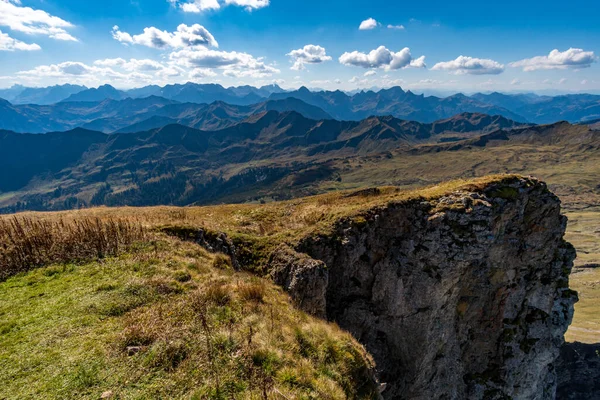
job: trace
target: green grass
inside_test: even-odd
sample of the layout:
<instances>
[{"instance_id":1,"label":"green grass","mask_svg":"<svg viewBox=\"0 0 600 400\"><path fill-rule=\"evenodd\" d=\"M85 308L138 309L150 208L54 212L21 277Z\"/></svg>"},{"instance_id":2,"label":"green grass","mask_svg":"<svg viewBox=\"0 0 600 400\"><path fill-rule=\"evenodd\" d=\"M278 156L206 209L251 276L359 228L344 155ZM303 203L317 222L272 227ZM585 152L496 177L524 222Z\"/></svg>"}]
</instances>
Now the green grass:
<instances>
[{"instance_id":1,"label":"green grass","mask_svg":"<svg viewBox=\"0 0 600 400\"><path fill-rule=\"evenodd\" d=\"M155 244L139 245L135 250L117 257L78 265L70 264L48 266L14 276L0 283L0 399L97 399L108 390L118 399L166 398L171 399L262 399L265 392L270 397L280 394L290 399L311 398L343 399L349 397L370 398L376 386L369 379L372 362L366 352L352 337L335 326L313 318L293 308L288 297L268 281L228 269L211 267L215 256L193 244L158 236ZM298 331L304 339L299 342Z\"/></svg>"}]
</instances>

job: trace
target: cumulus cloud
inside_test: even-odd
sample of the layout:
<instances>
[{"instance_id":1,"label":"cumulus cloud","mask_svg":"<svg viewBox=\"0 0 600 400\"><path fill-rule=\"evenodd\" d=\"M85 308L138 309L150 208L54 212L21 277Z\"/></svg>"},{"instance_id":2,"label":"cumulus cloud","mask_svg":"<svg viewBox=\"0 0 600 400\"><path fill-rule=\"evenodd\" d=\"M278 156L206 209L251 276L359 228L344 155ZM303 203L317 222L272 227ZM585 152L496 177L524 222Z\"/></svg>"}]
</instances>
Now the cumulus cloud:
<instances>
[{"instance_id":1,"label":"cumulus cloud","mask_svg":"<svg viewBox=\"0 0 600 400\"><path fill-rule=\"evenodd\" d=\"M42 10L21 6L20 1L16 1L0 0L0 26L4 26L8 27L12 30L31 35L44 35L57 40L70 41L78 41L75 37L68 33L66 29L75 27L71 23L58 17L52 15Z\"/></svg>"},{"instance_id":2,"label":"cumulus cloud","mask_svg":"<svg viewBox=\"0 0 600 400\"><path fill-rule=\"evenodd\" d=\"M97 66L92 66L79 62L70 61L57 64L39 66L33 69L19 72L16 74L24 76L44 77L63 78L79 78L85 76L102 76L114 79L122 78L122 75L109 68Z\"/></svg>"},{"instance_id":3,"label":"cumulus cloud","mask_svg":"<svg viewBox=\"0 0 600 400\"><path fill-rule=\"evenodd\" d=\"M377 73L375 70L369 70L371 71L367 71L364 75L366 77L374 76L378 74Z\"/></svg>"},{"instance_id":4,"label":"cumulus cloud","mask_svg":"<svg viewBox=\"0 0 600 400\"><path fill-rule=\"evenodd\" d=\"M249 10L263 8L269 6L270 2L270 0L225 0L225 4L230 5L242 6Z\"/></svg>"},{"instance_id":5,"label":"cumulus cloud","mask_svg":"<svg viewBox=\"0 0 600 400\"><path fill-rule=\"evenodd\" d=\"M525 71L530 71L556 69L572 69L587 68L591 66L597 59L593 51L584 51L583 49L571 48L563 52L556 49L551 51L547 56L539 56L514 62L509 65L512 67L521 68Z\"/></svg>"},{"instance_id":6,"label":"cumulus cloud","mask_svg":"<svg viewBox=\"0 0 600 400\"><path fill-rule=\"evenodd\" d=\"M316 45L309 44L300 49L294 50L287 54L286 55L290 57L294 64L291 68L293 70L302 70L306 69L305 64L317 64L332 60L332 58L326 54L326 49L320 46Z\"/></svg>"},{"instance_id":7,"label":"cumulus cloud","mask_svg":"<svg viewBox=\"0 0 600 400\"><path fill-rule=\"evenodd\" d=\"M502 73L504 70L504 65L490 59L482 59L464 56L461 55L454 60L438 63L433 66L432 70L448 71L455 74L486 75L496 75Z\"/></svg>"},{"instance_id":8,"label":"cumulus cloud","mask_svg":"<svg viewBox=\"0 0 600 400\"><path fill-rule=\"evenodd\" d=\"M183 12L198 13L207 11L220 9L222 6L231 5L243 7L249 11L266 7L270 5L270 0L192 0L184 1L180 0L166 0L170 3L181 8Z\"/></svg>"},{"instance_id":9,"label":"cumulus cloud","mask_svg":"<svg viewBox=\"0 0 600 400\"><path fill-rule=\"evenodd\" d=\"M353 76L348 82L356 86L357 87L365 87L372 86L375 81L370 81L367 79L362 79L357 76Z\"/></svg>"},{"instance_id":10,"label":"cumulus cloud","mask_svg":"<svg viewBox=\"0 0 600 400\"><path fill-rule=\"evenodd\" d=\"M184 12L197 13L203 12L209 10L215 10L220 9L220 5L217 0L196 0L192 2L183 3L179 4L181 8ZM178 3L174 0L169 0L172 4L176 5Z\"/></svg>"},{"instance_id":11,"label":"cumulus cloud","mask_svg":"<svg viewBox=\"0 0 600 400\"><path fill-rule=\"evenodd\" d=\"M399 30L405 30L405 27L402 25L390 25L392 24L388 25L387 26L388 29Z\"/></svg>"},{"instance_id":12,"label":"cumulus cloud","mask_svg":"<svg viewBox=\"0 0 600 400\"><path fill-rule=\"evenodd\" d=\"M395 53L383 46L378 47L367 54L356 51L350 53L346 52L339 59L340 63L347 66L355 66L365 68L383 68L387 70L396 70L406 68L426 68L425 55L418 58L413 58L409 48L405 48L400 51Z\"/></svg>"},{"instance_id":13,"label":"cumulus cloud","mask_svg":"<svg viewBox=\"0 0 600 400\"><path fill-rule=\"evenodd\" d=\"M207 68L196 68L191 71L190 76L193 78L199 78L214 77L218 75L212 70Z\"/></svg>"},{"instance_id":14,"label":"cumulus cloud","mask_svg":"<svg viewBox=\"0 0 600 400\"><path fill-rule=\"evenodd\" d=\"M208 49L203 47L189 48L174 52L169 55L172 62L180 66L190 68L222 69L223 75L237 78L248 77L258 78L271 76L280 72L280 70L270 65L267 65L262 58L256 58L247 53L219 51Z\"/></svg>"},{"instance_id":15,"label":"cumulus cloud","mask_svg":"<svg viewBox=\"0 0 600 400\"><path fill-rule=\"evenodd\" d=\"M136 35L132 35L126 32L122 32L118 26L114 26L112 30L112 35L115 40L125 44L136 44L158 49L173 48L183 48L197 46L206 46L218 47L218 43L210 32L205 28L197 23L191 26L182 24L177 27L177 31L171 33L152 27L144 28L143 33Z\"/></svg>"},{"instance_id":16,"label":"cumulus cloud","mask_svg":"<svg viewBox=\"0 0 600 400\"><path fill-rule=\"evenodd\" d=\"M40 46L34 43L30 44L20 41L11 37L7 34L0 31L0 51L13 51L17 50L26 51L34 51L42 49Z\"/></svg>"},{"instance_id":17,"label":"cumulus cloud","mask_svg":"<svg viewBox=\"0 0 600 400\"><path fill-rule=\"evenodd\" d=\"M163 83L189 80L193 75L192 71L188 74L186 70L176 65L145 59L140 60L136 59L127 60L120 58L97 60L91 65L80 62L69 61L61 63L48 65L42 65L29 70L21 71L16 74L20 80L34 83L42 81L46 82L50 80L56 83L75 83L91 86L108 83L124 86L136 86L153 83Z\"/></svg>"},{"instance_id":18,"label":"cumulus cloud","mask_svg":"<svg viewBox=\"0 0 600 400\"><path fill-rule=\"evenodd\" d=\"M371 30L376 28L380 25L376 20L372 18L368 18L367 20L362 21L359 27L359 30Z\"/></svg>"},{"instance_id":19,"label":"cumulus cloud","mask_svg":"<svg viewBox=\"0 0 600 400\"><path fill-rule=\"evenodd\" d=\"M159 72L163 75L170 76L177 76L184 71L180 68L178 69L171 65L166 65L157 61L149 59L131 59L128 61L121 58L114 58L112 59L96 60L93 65L104 67L112 67L110 68L118 67L128 71L133 71L149 73L155 73Z\"/></svg>"}]
</instances>

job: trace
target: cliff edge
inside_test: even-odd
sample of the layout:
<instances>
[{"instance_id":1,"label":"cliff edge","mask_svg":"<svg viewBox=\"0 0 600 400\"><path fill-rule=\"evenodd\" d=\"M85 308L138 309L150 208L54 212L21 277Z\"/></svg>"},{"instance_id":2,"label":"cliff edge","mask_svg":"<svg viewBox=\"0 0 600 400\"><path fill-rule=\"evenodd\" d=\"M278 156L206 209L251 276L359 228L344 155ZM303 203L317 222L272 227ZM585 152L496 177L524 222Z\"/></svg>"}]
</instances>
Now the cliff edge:
<instances>
[{"instance_id":1,"label":"cliff edge","mask_svg":"<svg viewBox=\"0 0 600 400\"><path fill-rule=\"evenodd\" d=\"M576 254L574 248L563 239L567 220L561 213L560 200L540 181L528 178L511 177L484 184L466 184L446 194L431 198L417 197L385 203L337 221L330 232L308 235L289 248L278 247L270 257L273 278L314 313L322 314L353 334L368 350L376 361L384 399L555 399L557 384L556 365L577 297L569 288L569 276ZM311 301L302 294L302 288L309 288Z\"/></svg>"}]
</instances>

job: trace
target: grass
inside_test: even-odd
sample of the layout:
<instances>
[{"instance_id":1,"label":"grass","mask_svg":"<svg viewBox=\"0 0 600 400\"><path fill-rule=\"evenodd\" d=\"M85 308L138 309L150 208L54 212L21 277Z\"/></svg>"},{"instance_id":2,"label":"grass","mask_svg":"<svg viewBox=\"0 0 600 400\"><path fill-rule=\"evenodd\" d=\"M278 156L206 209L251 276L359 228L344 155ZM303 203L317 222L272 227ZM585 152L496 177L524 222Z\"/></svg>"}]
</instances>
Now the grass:
<instances>
[{"instance_id":1,"label":"grass","mask_svg":"<svg viewBox=\"0 0 600 400\"><path fill-rule=\"evenodd\" d=\"M212 266L216 257L196 245L158 234L153 234L144 242L138 243L119 255L82 263L56 263L17 274L0 283L0 399L97 399L105 392L113 392L113 398L126 399L166 398L173 399L261 399L265 398L320 399L371 398L376 388L370 377L372 361L366 352L352 337L335 326L313 318L293 308L289 298L270 282L248 274Z\"/></svg>"},{"instance_id":2,"label":"grass","mask_svg":"<svg viewBox=\"0 0 600 400\"><path fill-rule=\"evenodd\" d=\"M570 278L571 288L579 293L579 301L575 306L575 314L573 322L566 335L566 339L571 342L576 341L593 344L600 343L600 268L594 269L577 269L585 264L600 264L600 211L591 209L582 211L571 212L567 214L569 218L568 232L566 238L578 249L578 257L575 264L576 268Z\"/></svg>"},{"instance_id":3,"label":"grass","mask_svg":"<svg viewBox=\"0 0 600 400\"><path fill-rule=\"evenodd\" d=\"M591 344L600 343L600 269L591 269L586 270L577 270L571 276L570 283L572 288L579 292L579 301L575 306L575 315L573 323L570 327L565 337L567 341L572 342L576 341Z\"/></svg>"},{"instance_id":4,"label":"grass","mask_svg":"<svg viewBox=\"0 0 600 400\"><path fill-rule=\"evenodd\" d=\"M229 205L208 207L102 208L60 213L27 213L0 219L4 227L16 218L46 227L67 244L87 240L85 235L61 235L60 226L76 227L79 221L94 221L96 227L124 220L143 235L100 257L91 251L89 258L51 253L35 269L23 268L0 283L0 398L97 399L106 390L123 399L146 398L216 399L311 398L372 398L375 388L369 378L372 361L365 351L351 336L333 325L313 318L295 309L286 295L268 281L246 272L234 272L229 256L208 253L197 245L161 233L165 225L200 227L227 233L242 248L238 258L259 260L281 241L297 241L305 235L328 231L340 218L352 218L357 224L366 223L365 210L395 202L432 201L449 192L460 190L482 190L493 184L506 199L515 194L501 186L517 178L511 174L466 181L459 180L413 192L385 186L378 191L350 191L263 205ZM568 334L568 340L593 341L598 328L598 276L592 272L573 275L572 286L581 292L573 327ZM593 260L596 248L594 225L597 217L588 211L572 211L569 238Z\"/></svg>"},{"instance_id":5,"label":"grass","mask_svg":"<svg viewBox=\"0 0 600 400\"><path fill-rule=\"evenodd\" d=\"M89 219L103 221L122 220L131 221L142 226L147 230L169 231L176 227L201 227L209 232L225 232L232 239L238 250L237 258L246 270L262 275L268 272L264 268L264 264L272 250L282 242L295 243L310 235L330 233L339 219L350 218L359 221L368 210L395 202L428 201L434 202L437 198L454 191L481 191L493 184L503 185L520 178L516 175L495 175L469 180L456 180L434 185L416 190L403 190L397 187L383 187L374 192L361 190L357 191L343 191L287 201L265 204L240 204L185 208L185 213L178 207L112 208L105 207L64 212L44 213L29 212L18 214L20 218L33 219L40 222L61 220L68 224L81 219ZM227 269L229 262L217 259L216 263Z\"/></svg>"},{"instance_id":6,"label":"grass","mask_svg":"<svg viewBox=\"0 0 600 400\"><path fill-rule=\"evenodd\" d=\"M24 217L0 218L0 281L16 273L43 266L56 262L75 262L95 259L99 259L117 254L136 242L144 239L145 233L141 226L127 219L116 219L84 218L67 221L62 219L44 220Z\"/></svg>"}]
</instances>

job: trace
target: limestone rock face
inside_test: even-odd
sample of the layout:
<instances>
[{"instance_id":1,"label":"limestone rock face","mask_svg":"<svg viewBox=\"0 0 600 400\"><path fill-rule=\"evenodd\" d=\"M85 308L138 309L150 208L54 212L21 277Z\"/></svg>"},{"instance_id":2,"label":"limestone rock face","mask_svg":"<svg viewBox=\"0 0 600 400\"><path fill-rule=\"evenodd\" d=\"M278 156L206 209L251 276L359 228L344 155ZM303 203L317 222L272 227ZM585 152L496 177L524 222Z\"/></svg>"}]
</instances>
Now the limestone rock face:
<instances>
[{"instance_id":1,"label":"limestone rock face","mask_svg":"<svg viewBox=\"0 0 600 400\"><path fill-rule=\"evenodd\" d=\"M301 256L287 248L273 254L274 278L302 304L307 304L313 296L317 304L310 304L317 315L322 306L321 294L325 291L327 317L349 331L366 346L376 360L380 379L386 386L383 397L389 399L554 399L557 383L555 366L566 330L571 321L576 294L569 289L568 279L575 256L574 248L563 240L567 219L561 215L559 199L547 190L546 184L530 179L515 179L510 181L453 193L436 200L413 200L394 203L368 211L359 218L340 220L332 234L307 238L295 249L311 257ZM314 264L318 259L327 266L327 274L322 264Z\"/></svg>"},{"instance_id":2,"label":"limestone rock face","mask_svg":"<svg viewBox=\"0 0 600 400\"><path fill-rule=\"evenodd\" d=\"M269 261L269 268L271 271L271 276L275 283L283 287L289 294L298 307L306 312L319 317L326 318L326 297L328 282L328 272L325 264L321 261L315 260L304 254L298 253L286 245L280 245L272 254Z\"/></svg>"}]
</instances>

